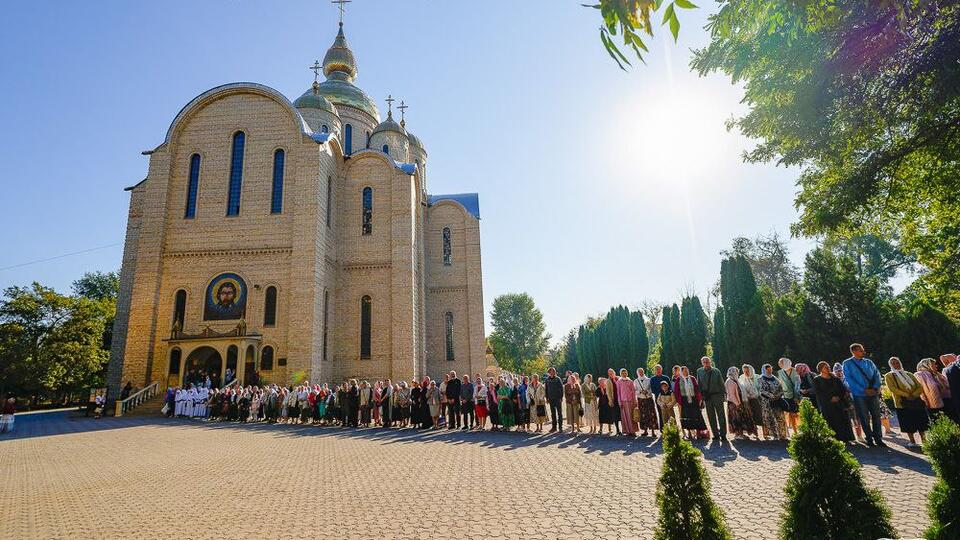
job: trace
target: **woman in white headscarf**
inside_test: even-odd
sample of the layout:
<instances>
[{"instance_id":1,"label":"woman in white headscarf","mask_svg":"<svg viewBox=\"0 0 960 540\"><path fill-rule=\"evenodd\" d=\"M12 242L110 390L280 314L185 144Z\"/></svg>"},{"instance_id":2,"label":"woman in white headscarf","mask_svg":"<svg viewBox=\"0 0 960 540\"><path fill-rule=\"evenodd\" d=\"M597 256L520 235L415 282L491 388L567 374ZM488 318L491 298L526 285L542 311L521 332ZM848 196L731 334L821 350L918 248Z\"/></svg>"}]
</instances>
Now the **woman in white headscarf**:
<instances>
[{"instance_id":1,"label":"woman in white headscarf","mask_svg":"<svg viewBox=\"0 0 960 540\"><path fill-rule=\"evenodd\" d=\"M902 369L902 364L899 358L891 357L888 362L890 370L884 377L884 381L893 397L894 405L901 432L906 433L910 441L908 447L918 447L914 435L919 432L920 440L924 443L924 435L929 425L925 404L921 398L922 392L921 384L913 374Z\"/></svg>"},{"instance_id":2,"label":"woman in white headscarf","mask_svg":"<svg viewBox=\"0 0 960 540\"><path fill-rule=\"evenodd\" d=\"M760 395L761 412L764 432L765 437L781 440L786 440L788 435L783 411L785 407L782 402L783 388L779 379L774 376L772 366L765 363L762 367L762 374L758 382L758 388Z\"/></svg>"},{"instance_id":3,"label":"woman in white headscarf","mask_svg":"<svg viewBox=\"0 0 960 540\"><path fill-rule=\"evenodd\" d=\"M763 439L762 426L762 416L760 404L760 398L757 383L758 378L753 367L749 364L743 364L741 368L741 374L738 379L741 389L741 395L750 410L752 418L758 429L757 433L760 438Z\"/></svg>"},{"instance_id":4,"label":"woman in white headscarf","mask_svg":"<svg viewBox=\"0 0 960 540\"><path fill-rule=\"evenodd\" d=\"M738 380L739 370L734 365L727 369L727 377L724 384L726 394L728 425L729 431L733 433L736 439L742 439L747 435L756 435L756 425L753 419L751 410L744 396Z\"/></svg>"},{"instance_id":5,"label":"woman in white headscarf","mask_svg":"<svg viewBox=\"0 0 960 540\"><path fill-rule=\"evenodd\" d=\"M801 395L800 388L801 383L799 375L796 370L792 365L792 361L788 358L783 357L779 359L778 365L781 369L777 372L777 376L783 388L782 401L787 422L790 428L796 434L798 426L798 411L799 399Z\"/></svg>"},{"instance_id":6,"label":"woman in white headscarf","mask_svg":"<svg viewBox=\"0 0 960 540\"><path fill-rule=\"evenodd\" d=\"M681 426L687 438L694 439L702 432L706 432L706 426L703 418L702 409L703 404L702 395L696 377L690 375L689 367L681 366L681 374L674 384L674 396L680 408Z\"/></svg>"},{"instance_id":7,"label":"woman in white headscarf","mask_svg":"<svg viewBox=\"0 0 960 540\"><path fill-rule=\"evenodd\" d=\"M945 401L949 400L951 396L950 389L945 377L936 369L936 361L931 358L924 358L918 364L915 376L920 383L922 388L922 398L928 409L931 418L936 418L943 413L945 405Z\"/></svg>"}]
</instances>

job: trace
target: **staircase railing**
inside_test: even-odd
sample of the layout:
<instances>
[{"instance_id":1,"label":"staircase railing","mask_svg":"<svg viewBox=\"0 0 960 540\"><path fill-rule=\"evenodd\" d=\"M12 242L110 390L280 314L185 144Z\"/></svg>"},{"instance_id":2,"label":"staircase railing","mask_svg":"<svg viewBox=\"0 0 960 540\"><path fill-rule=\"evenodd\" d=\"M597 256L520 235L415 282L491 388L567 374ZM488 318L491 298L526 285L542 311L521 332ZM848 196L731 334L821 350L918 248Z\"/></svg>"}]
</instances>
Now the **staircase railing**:
<instances>
[{"instance_id":1,"label":"staircase railing","mask_svg":"<svg viewBox=\"0 0 960 540\"><path fill-rule=\"evenodd\" d=\"M154 382L125 399L116 401L115 417L119 417L135 408L157 395L159 391L159 381Z\"/></svg>"},{"instance_id":2,"label":"staircase railing","mask_svg":"<svg viewBox=\"0 0 960 540\"><path fill-rule=\"evenodd\" d=\"M221 389L222 390L239 386L239 378L234 378L232 381L224 385Z\"/></svg>"}]
</instances>

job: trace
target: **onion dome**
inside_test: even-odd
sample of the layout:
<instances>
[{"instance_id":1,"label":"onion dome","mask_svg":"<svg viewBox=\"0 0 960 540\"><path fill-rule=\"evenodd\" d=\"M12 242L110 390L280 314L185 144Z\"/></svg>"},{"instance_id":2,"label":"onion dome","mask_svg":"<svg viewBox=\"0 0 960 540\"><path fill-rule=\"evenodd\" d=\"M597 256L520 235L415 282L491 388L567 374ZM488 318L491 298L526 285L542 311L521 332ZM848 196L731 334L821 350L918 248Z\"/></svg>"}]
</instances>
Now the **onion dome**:
<instances>
[{"instance_id":1,"label":"onion dome","mask_svg":"<svg viewBox=\"0 0 960 540\"><path fill-rule=\"evenodd\" d=\"M374 130L370 136L390 131L395 132L404 137L408 137L408 135L404 128L393 119L392 115L392 111L389 111L387 119L380 123Z\"/></svg>"},{"instance_id":2,"label":"onion dome","mask_svg":"<svg viewBox=\"0 0 960 540\"><path fill-rule=\"evenodd\" d=\"M336 108L331 101L322 95L319 90L320 84L315 82L312 88L308 90L293 102L294 106L299 109L316 109L328 112L337 115L339 114Z\"/></svg>"},{"instance_id":3,"label":"onion dome","mask_svg":"<svg viewBox=\"0 0 960 540\"><path fill-rule=\"evenodd\" d=\"M425 151L421 141L411 132L407 131L407 135L409 143L410 143L411 147L415 147L421 150L421 151Z\"/></svg>"},{"instance_id":4,"label":"onion dome","mask_svg":"<svg viewBox=\"0 0 960 540\"><path fill-rule=\"evenodd\" d=\"M334 43L327 52L323 61L323 72L329 78L333 72L345 73L347 82L352 83L356 78L358 71L354 56L347 44L343 29L342 21L339 26L339 30Z\"/></svg>"},{"instance_id":5,"label":"onion dome","mask_svg":"<svg viewBox=\"0 0 960 540\"><path fill-rule=\"evenodd\" d=\"M327 80L317 85L317 92L338 107L343 106L353 107L364 112L373 117L376 122L380 121L379 113L375 102L360 89L353 84L358 72L353 52L348 48L341 23L340 28L334 43L327 52L323 61L323 73L327 76Z\"/></svg>"}]
</instances>

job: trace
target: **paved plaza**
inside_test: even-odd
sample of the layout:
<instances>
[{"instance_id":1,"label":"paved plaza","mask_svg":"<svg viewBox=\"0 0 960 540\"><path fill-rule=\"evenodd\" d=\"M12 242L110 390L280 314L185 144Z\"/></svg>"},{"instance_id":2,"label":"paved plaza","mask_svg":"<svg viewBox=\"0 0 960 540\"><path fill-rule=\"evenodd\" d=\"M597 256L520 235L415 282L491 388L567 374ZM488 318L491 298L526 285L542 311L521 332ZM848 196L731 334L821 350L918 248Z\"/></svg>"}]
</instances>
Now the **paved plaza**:
<instances>
[{"instance_id":1,"label":"paved plaza","mask_svg":"<svg viewBox=\"0 0 960 540\"><path fill-rule=\"evenodd\" d=\"M301 426L216 424L154 417L76 418L65 412L17 415L16 433L0 435L0 539L56 538L437 538L650 538L655 521L654 490L662 460L660 441L560 435L527 436L513 433L418 432L411 430L346 430ZM713 484L712 491L737 539L775 538L783 486L791 463L783 443L739 442L715 448L698 443ZM901 447L903 439L889 450L855 449L870 485L880 488L892 506L895 525L903 537L919 536L927 522L924 504L934 478L926 458Z\"/></svg>"}]
</instances>

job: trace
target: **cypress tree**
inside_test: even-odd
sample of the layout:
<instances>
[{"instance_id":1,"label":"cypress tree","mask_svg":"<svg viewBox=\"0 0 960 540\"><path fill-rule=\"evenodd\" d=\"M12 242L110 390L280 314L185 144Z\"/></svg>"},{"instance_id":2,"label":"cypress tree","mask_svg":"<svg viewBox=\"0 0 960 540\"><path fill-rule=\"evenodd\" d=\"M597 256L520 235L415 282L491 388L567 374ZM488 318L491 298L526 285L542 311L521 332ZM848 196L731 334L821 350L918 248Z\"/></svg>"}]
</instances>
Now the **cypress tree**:
<instances>
[{"instance_id":1,"label":"cypress tree","mask_svg":"<svg viewBox=\"0 0 960 540\"><path fill-rule=\"evenodd\" d=\"M707 333L708 333L706 317L698 297L694 295L683 299L683 309L680 315L680 325L682 329L682 351L683 356L680 363L693 369L699 365L700 358L706 354Z\"/></svg>"},{"instance_id":2,"label":"cypress tree","mask_svg":"<svg viewBox=\"0 0 960 540\"><path fill-rule=\"evenodd\" d=\"M716 366L722 373L726 373L726 369L731 365L728 358L729 354L726 348L726 338L725 315L723 306L718 306L714 314L712 348L714 362Z\"/></svg>"},{"instance_id":3,"label":"cypress tree","mask_svg":"<svg viewBox=\"0 0 960 540\"><path fill-rule=\"evenodd\" d=\"M656 501L659 513L653 536L654 540L727 540L732 538L721 510L710 498L710 481L700 459L701 454L687 441L681 438L675 422L671 420L664 429L663 436L664 460L659 481L656 488Z\"/></svg>"},{"instance_id":4,"label":"cypress tree","mask_svg":"<svg viewBox=\"0 0 960 540\"><path fill-rule=\"evenodd\" d=\"M773 313L765 336L764 359L769 360L775 359L783 356L794 357L796 350L796 339L793 319L785 301L781 299L775 303ZM801 359L813 362L817 357L804 357Z\"/></svg>"},{"instance_id":5,"label":"cypress tree","mask_svg":"<svg viewBox=\"0 0 960 540\"><path fill-rule=\"evenodd\" d=\"M666 371L669 373L673 365L673 360L672 341L671 337L673 332L672 321L672 306L664 306L662 310L662 318L660 338L661 344L660 361Z\"/></svg>"},{"instance_id":6,"label":"cypress tree","mask_svg":"<svg viewBox=\"0 0 960 540\"><path fill-rule=\"evenodd\" d=\"M802 400L800 408L801 421L798 432L787 446L794 463L784 489L786 496L779 537L784 540L872 540L885 537L896 537L896 533L890 521L891 513L878 490L864 486L860 465L835 435L824 419L809 400Z\"/></svg>"},{"instance_id":7,"label":"cypress tree","mask_svg":"<svg viewBox=\"0 0 960 540\"><path fill-rule=\"evenodd\" d=\"M723 260L721 264L721 300L725 310L725 323L727 335L727 348L731 365L739 365L745 363L757 364L762 357L766 327L766 317L761 296L757 288L756 281L748 260L742 256L735 256Z\"/></svg>"},{"instance_id":8,"label":"cypress tree","mask_svg":"<svg viewBox=\"0 0 960 540\"><path fill-rule=\"evenodd\" d=\"M931 523L925 533L925 538L929 540L944 540L960 538L960 427L943 414L933 424L927 433L924 451L930 458L937 480L928 498L927 508Z\"/></svg>"},{"instance_id":9,"label":"cypress tree","mask_svg":"<svg viewBox=\"0 0 960 540\"><path fill-rule=\"evenodd\" d=\"M632 368L634 370L630 373L635 373L636 368L641 367L647 367L650 346L648 341L647 330L643 315L640 311L630 312L630 344Z\"/></svg>"},{"instance_id":10,"label":"cypress tree","mask_svg":"<svg viewBox=\"0 0 960 540\"><path fill-rule=\"evenodd\" d=\"M676 303L671 306L671 327L672 331L670 336L671 348L671 370L673 365L683 365L683 351L682 328L680 320L681 316L681 312Z\"/></svg>"}]
</instances>

